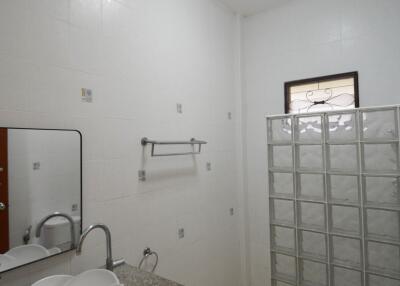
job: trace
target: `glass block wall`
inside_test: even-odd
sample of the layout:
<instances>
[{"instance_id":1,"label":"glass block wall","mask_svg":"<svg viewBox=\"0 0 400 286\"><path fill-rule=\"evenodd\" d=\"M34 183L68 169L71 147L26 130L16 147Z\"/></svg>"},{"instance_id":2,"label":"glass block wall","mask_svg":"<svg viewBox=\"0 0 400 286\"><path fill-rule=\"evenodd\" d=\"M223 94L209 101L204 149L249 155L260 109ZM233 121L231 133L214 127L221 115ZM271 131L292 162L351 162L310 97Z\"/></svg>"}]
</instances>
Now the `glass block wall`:
<instances>
[{"instance_id":1,"label":"glass block wall","mask_svg":"<svg viewBox=\"0 0 400 286\"><path fill-rule=\"evenodd\" d=\"M340 112L274 116L267 118L268 134L268 162L271 245L272 286L300 285L321 286L400 286L400 220L399 115L399 106L378 108L356 109Z\"/></svg>"}]
</instances>

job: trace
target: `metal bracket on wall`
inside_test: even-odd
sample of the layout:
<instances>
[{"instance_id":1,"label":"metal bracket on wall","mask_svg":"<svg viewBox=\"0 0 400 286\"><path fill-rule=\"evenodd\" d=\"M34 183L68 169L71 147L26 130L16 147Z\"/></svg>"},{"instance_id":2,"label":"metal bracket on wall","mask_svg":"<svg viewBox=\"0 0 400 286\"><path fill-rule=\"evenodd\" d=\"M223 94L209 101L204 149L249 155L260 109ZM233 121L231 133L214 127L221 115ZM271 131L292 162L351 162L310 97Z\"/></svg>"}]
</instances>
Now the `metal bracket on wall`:
<instances>
[{"instance_id":1,"label":"metal bracket on wall","mask_svg":"<svg viewBox=\"0 0 400 286\"><path fill-rule=\"evenodd\" d=\"M151 144L151 156L153 157L170 156L187 155L191 155L200 154L201 152L201 146L208 143L205 141L197 140L193 138L189 141L161 141L149 140L149 139L145 137L141 139L141 144L142 146L146 146L147 144ZM193 147L193 151L189 152L175 153L155 153L155 145L190 145ZM196 151L196 147L197 145L197 149Z\"/></svg>"}]
</instances>

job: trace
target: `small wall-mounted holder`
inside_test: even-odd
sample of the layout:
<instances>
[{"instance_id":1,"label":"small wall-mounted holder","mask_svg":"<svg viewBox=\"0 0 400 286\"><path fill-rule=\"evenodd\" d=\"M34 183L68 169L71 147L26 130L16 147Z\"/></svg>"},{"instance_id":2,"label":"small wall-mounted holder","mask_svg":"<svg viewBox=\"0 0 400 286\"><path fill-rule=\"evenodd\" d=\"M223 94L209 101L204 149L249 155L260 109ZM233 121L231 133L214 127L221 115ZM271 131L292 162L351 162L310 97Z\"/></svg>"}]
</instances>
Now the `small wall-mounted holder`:
<instances>
[{"instance_id":1,"label":"small wall-mounted holder","mask_svg":"<svg viewBox=\"0 0 400 286\"><path fill-rule=\"evenodd\" d=\"M185 229L183 228L179 228L178 231L178 237L179 239L183 239L185 236Z\"/></svg>"},{"instance_id":2,"label":"small wall-mounted holder","mask_svg":"<svg viewBox=\"0 0 400 286\"><path fill-rule=\"evenodd\" d=\"M33 170L39 170L41 165L40 162L33 162Z\"/></svg>"},{"instance_id":3,"label":"small wall-mounted holder","mask_svg":"<svg viewBox=\"0 0 400 286\"><path fill-rule=\"evenodd\" d=\"M71 209L73 212L78 210L79 206L78 208L78 204L74 203L74 205L73 203Z\"/></svg>"},{"instance_id":4,"label":"small wall-mounted holder","mask_svg":"<svg viewBox=\"0 0 400 286\"><path fill-rule=\"evenodd\" d=\"M93 93L91 89L86 88L82 88L81 91L81 98L82 102L91 103L92 103L93 99Z\"/></svg>"},{"instance_id":5,"label":"small wall-mounted holder","mask_svg":"<svg viewBox=\"0 0 400 286\"><path fill-rule=\"evenodd\" d=\"M177 113L182 114L183 112L183 108L182 104L178 103L177 106Z\"/></svg>"},{"instance_id":6,"label":"small wall-mounted holder","mask_svg":"<svg viewBox=\"0 0 400 286\"><path fill-rule=\"evenodd\" d=\"M140 170L139 169L138 174L139 181L143 182L146 181L146 171L144 170Z\"/></svg>"},{"instance_id":7,"label":"small wall-mounted holder","mask_svg":"<svg viewBox=\"0 0 400 286\"><path fill-rule=\"evenodd\" d=\"M187 155L191 155L200 154L201 152L201 146L208 143L205 141L201 141L194 138L193 138L189 141L159 141L149 140L149 139L145 137L141 139L141 145L144 146L151 144L151 156L153 157L170 156ZM194 150L190 152L174 153L155 153L155 145L192 145L193 149ZM196 147L197 145L197 149L196 151Z\"/></svg>"}]
</instances>

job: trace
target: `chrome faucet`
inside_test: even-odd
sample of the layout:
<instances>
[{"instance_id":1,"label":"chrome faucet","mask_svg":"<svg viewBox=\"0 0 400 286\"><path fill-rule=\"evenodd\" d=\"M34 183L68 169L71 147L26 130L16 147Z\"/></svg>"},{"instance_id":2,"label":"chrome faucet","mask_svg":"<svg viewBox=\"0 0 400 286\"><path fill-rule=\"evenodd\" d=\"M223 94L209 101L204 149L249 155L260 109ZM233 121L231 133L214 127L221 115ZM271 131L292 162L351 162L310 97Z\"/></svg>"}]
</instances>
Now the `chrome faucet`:
<instances>
[{"instance_id":1,"label":"chrome faucet","mask_svg":"<svg viewBox=\"0 0 400 286\"><path fill-rule=\"evenodd\" d=\"M112 255L112 250L111 233L109 229L106 225L102 224L93 224L84 230L80 238L76 249L76 253L77 255L81 255L82 251L82 245L85 239L90 232L95 229L101 229L105 232L106 240L107 257L106 262L106 269L112 271L116 267L121 265L125 263L126 262L122 259L115 261L113 260Z\"/></svg>"},{"instance_id":2,"label":"chrome faucet","mask_svg":"<svg viewBox=\"0 0 400 286\"><path fill-rule=\"evenodd\" d=\"M72 250L74 248L76 244L75 233L75 225L73 220L71 216L67 214L58 212L56 212L54 213L49 215L45 217L37 224L36 231L36 237L39 238L41 234L41 230L44 224L50 219L56 217L62 217L66 218L69 222L70 224L71 242L71 246Z\"/></svg>"}]
</instances>

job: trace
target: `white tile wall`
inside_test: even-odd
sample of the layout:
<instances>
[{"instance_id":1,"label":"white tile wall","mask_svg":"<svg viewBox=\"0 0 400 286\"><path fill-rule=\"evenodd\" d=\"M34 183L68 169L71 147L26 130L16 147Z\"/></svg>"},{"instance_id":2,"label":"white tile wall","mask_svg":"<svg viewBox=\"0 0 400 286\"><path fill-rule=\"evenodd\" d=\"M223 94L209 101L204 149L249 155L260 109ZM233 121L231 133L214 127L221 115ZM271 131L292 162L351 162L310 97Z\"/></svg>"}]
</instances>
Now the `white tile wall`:
<instances>
[{"instance_id":1,"label":"white tile wall","mask_svg":"<svg viewBox=\"0 0 400 286\"><path fill-rule=\"evenodd\" d=\"M267 167L266 154L266 124L264 118L265 114L278 114L284 112L284 97L283 82L292 80L358 70L360 78L360 101L362 106L393 104L400 103L397 89L400 72L400 35L397 30L400 25L398 14L400 10L400 2L396 0L337 0L333 1L304 0L293 1L281 7L247 18L243 21L244 71L243 77L245 89L243 100L247 103L245 115L247 146L247 164L244 169L247 170L247 188L249 207L251 273L253 286L270 284L269 267L269 258L265 257L269 250L268 235L267 179L265 171Z\"/></svg>"},{"instance_id":2,"label":"white tile wall","mask_svg":"<svg viewBox=\"0 0 400 286\"><path fill-rule=\"evenodd\" d=\"M235 140L239 135L235 115L240 113L235 104L235 90L236 22L233 14L212 0L36 0L1 0L0 6L0 126L80 129L83 134L84 226L96 222L104 222L112 228L115 257L124 256L130 264L138 264L144 246L150 246L159 252L160 260L158 274L188 285L240 285L240 246L238 224L239 209L237 196L240 192ZM0 285L26 286L46 275L78 272L104 264L105 245L102 233L93 233L85 245L82 257L68 254L3 275ZM150 158L138 143L143 135L158 139L183 139L195 136L209 142L203 153L195 158L187 157ZM80 94L81 87L92 88L94 95L93 103L81 103ZM147 171L148 181L138 183L137 172L143 168ZM180 226L185 228L186 238L178 240L177 231ZM183 103L183 114L176 114L176 103ZM231 206L237 210L234 217L228 214ZM206 162L212 162L212 171L206 171ZM233 119L228 121L227 112L233 112Z\"/></svg>"}]
</instances>

